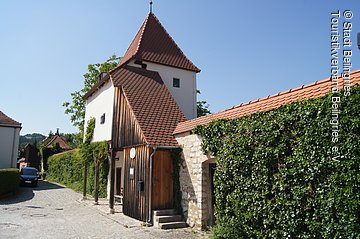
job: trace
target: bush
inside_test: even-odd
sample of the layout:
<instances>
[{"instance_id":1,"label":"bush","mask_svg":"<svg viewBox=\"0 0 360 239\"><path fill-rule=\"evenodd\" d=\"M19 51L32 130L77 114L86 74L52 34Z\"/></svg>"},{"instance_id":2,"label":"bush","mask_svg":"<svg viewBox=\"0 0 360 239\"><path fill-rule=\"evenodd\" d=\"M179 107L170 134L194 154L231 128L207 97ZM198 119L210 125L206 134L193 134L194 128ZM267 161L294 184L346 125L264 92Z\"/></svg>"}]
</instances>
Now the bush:
<instances>
[{"instance_id":1,"label":"bush","mask_svg":"<svg viewBox=\"0 0 360 239\"><path fill-rule=\"evenodd\" d=\"M76 191L81 192L83 188L83 182L84 160L80 151L81 150L73 150L62 153L53 155L48 158L48 168L47 177L49 181L57 182L63 184L72 189ZM108 168L108 163L106 159L100 166L100 176L99 197L106 197L106 193ZM87 194L94 194L94 177L95 165L92 160L89 164L89 174L87 184Z\"/></svg>"},{"instance_id":2,"label":"bush","mask_svg":"<svg viewBox=\"0 0 360 239\"><path fill-rule=\"evenodd\" d=\"M336 144L332 142L332 126L330 122L332 118L330 95L324 97L298 102L267 112L262 112L233 120L221 120L196 128L195 132L203 137L203 148L205 152L210 151L216 156L217 164L215 176L216 214L217 224L213 230L215 238L360 238L360 117L360 87L353 87L349 97L341 96L341 106L339 140ZM340 157L336 158L337 154L334 150L334 145L338 147Z\"/></svg>"},{"instance_id":3,"label":"bush","mask_svg":"<svg viewBox=\"0 0 360 239\"><path fill-rule=\"evenodd\" d=\"M14 193L18 190L20 181L20 174L18 169L14 168L10 168L8 169L0 169L0 195L3 195L9 193Z\"/></svg>"}]
</instances>

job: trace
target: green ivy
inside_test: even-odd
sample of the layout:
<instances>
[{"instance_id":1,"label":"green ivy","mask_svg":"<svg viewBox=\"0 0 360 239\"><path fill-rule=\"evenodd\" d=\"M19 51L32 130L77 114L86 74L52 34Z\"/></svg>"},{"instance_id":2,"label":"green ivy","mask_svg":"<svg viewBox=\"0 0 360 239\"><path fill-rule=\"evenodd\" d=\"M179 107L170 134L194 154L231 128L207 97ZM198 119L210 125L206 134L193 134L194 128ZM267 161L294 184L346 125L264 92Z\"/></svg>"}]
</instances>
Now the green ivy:
<instances>
[{"instance_id":1,"label":"green ivy","mask_svg":"<svg viewBox=\"0 0 360 239\"><path fill-rule=\"evenodd\" d=\"M216 199L215 212L217 223L214 229L214 238L360 238L360 91L360 87L352 87L350 97L341 96L341 105L339 143L337 143L341 157L333 161L335 154L331 151L334 144L331 140L331 95L315 99L306 100L283 106L277 109L231 120L219 120L204 126L198 126L194 131L203 137L203 152L212 152L217 161L215 176L215 189Z\"/></svg>"},{"instance_id":2,"label":"green ivy","mask_svg":"<svg viewBox=\"0 0 360 239\"><path fill-rule=\"evenodd\" d=\"M17 191L19 187L20 179L20 173L18 169L16 168L7 168L3 169L0 169L0 197L9 193L11 193L15 194Z\"/></svg>"},{"instance_id":3,"label":"green ivy","mask_svg":"<svg viewBox=\"0 0 360 239\"><path fill-rule=\"evenodd\" d=\"M63 184L72 189L76 191L81 192L83 188L83 175L84 159L81 150L75 150L69 151L51 156L48 160L48 180L56 182ZM106 197L107 189L107 179L109 167L107 159L100 162L100 170L99 197ZM87 179L87 185L88 183L87 193L93 196L94 190L95 173L94 175L95 165L94 161L89 161L89 175Z\"/></svg>"},{"instance_id":4,"label":"green ivy","mask_svg":"<svg viewBox=\"0 0 360 239\"><path fill-rule=\"evenodd\" d=\"M51 156L48 160L49 170L48 168L49 180L55 181L63 184L77 191L81 191L83 189L84 175L83 171L86 166L89 168L88 176L86 180L87 184L86 190L87 194L94 195L95 187L95 164L99 164L99 197L106 197L107 191L107 181L109 166L107 158L108 150L108 144L106 141L98 142L92 142L95 125L95 118L91 118L87 123L87 126L85 135L85 139L80 148L80 150L76 150Z\"/></svg>"}]
</instances>

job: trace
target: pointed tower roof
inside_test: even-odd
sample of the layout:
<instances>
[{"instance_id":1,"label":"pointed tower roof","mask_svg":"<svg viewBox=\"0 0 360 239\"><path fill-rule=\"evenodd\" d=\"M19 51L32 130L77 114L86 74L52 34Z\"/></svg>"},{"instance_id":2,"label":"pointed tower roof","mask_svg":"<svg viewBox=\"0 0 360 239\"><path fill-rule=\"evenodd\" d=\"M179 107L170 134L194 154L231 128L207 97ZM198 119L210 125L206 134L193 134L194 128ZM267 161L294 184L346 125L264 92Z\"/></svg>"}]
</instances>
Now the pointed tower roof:
<instances>
[{"instance_id":1,"label":"pointed tower roof","mask_svg":"<svg viewBox=\"0 0 360 239\"><path fill-rule=\"evenodd\" d=\"M196 72L200 72L200 69L195 66L185 55L181 50L156 17L152 12L150 12L133 40L127 50L124 56L120 61L119 65L123 65L127 63L130 59L142 60L146 61L179 68L188 70Z\"/></svg>"}]
</instances>

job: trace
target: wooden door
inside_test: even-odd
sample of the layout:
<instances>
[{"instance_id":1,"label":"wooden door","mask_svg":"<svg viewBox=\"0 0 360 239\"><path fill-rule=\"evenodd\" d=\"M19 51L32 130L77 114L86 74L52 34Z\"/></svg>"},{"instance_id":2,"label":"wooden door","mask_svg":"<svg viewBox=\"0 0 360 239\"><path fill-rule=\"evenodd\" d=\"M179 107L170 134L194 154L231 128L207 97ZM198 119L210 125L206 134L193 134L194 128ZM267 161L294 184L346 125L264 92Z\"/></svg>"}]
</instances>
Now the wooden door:
<instances>
[{"instance_id":1,"label":"wooden door","mask_svg":"<svg viewBox=\"0 0 360 239\"><path fill-rule=\"evenodd\" d=\"M122 189L121 180L121 173L122 169L123 168L120 167L116 168L115 178L116 176L115 185L115 194L117 195L121 195L121 187Z\"/></svg>"},{"instance_id":2,"label":"wooden door","mask_svg":"<svg viewBox=\"0 0 360 239\"><path fill-rule=\"evenodd\" d=\"M153 163L153 168L152 191L152 210L163 209L169 209L173 208L173 163L171 157L170 151L166 151L157 151L154 156Z\"/></svg>"},{"instance_id":3,"label":"wooden door","mask_svg":"<svg viewBox=\"0 0 360 239\"><path fill-rule=\"evenodd\" d=\"M148 213L148 201L149 189L148 185L149 171L149 160L150 152L149 147L143 145L134 147L136 154L135 158L130 158L130 152L131 148L124 148L124 154L125 164L124 169L122 172L124 176L124 186L123 210L124 214L142 221L146 221ZM138 186L139 182L143 182L144 187L140 191Z\"/></svg>"}]
</instances>

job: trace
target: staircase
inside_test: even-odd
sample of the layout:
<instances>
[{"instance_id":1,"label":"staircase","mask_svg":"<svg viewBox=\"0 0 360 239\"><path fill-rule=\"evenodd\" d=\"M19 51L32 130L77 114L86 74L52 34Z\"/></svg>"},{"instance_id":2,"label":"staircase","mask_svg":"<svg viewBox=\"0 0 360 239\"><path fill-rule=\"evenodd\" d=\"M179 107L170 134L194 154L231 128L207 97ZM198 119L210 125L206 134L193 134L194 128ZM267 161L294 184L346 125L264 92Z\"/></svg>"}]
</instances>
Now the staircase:
<instances>
[{"instance_id":1,"label":"staircase","mask_svg":"<svg viewBox=\"0 0 360 239\"><path fill-rule=\"evenodd\" d=\"M153 213L153 220L154 226L155 226L161 229L168 229L185 228L187 225L183 220L181 215L176 215L176 211L173 209L166 209L164 210L154 210Z\"/></svg>"}]
</instances>

